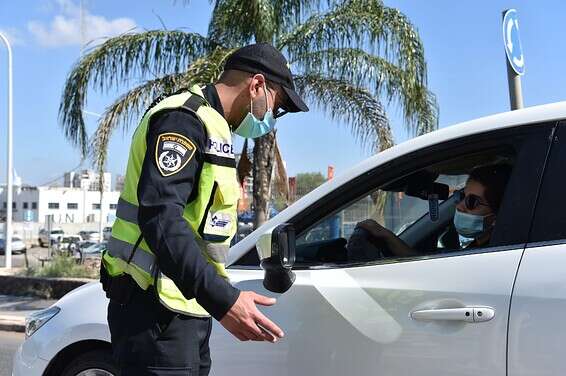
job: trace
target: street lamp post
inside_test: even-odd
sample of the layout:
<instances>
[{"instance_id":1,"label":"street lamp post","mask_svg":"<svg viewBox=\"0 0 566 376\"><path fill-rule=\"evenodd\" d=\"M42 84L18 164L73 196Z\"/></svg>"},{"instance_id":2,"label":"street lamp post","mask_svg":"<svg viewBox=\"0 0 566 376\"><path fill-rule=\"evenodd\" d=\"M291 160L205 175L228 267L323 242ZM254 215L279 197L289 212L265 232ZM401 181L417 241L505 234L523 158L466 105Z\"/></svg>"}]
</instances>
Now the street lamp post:
<instances>
[{"instance_id":1,"label":"street lamp post","mask_svg":"<svg viewBox=\"0 0 566 376\"><path fill-rule=\"evenodd\" d=\"M12 213L13 191L13 162L12 139L13 117L13 101L12 94L13 90L12 73L12 50L9 41L5 35L0 32L0 38L6 46L8 54L8 107L7 112L8 116L7 147L7 194L6 203L7 210L5 232L5 254L6 258L5 267L8 269L12 267Z\"/></svg>"}]
</instances>

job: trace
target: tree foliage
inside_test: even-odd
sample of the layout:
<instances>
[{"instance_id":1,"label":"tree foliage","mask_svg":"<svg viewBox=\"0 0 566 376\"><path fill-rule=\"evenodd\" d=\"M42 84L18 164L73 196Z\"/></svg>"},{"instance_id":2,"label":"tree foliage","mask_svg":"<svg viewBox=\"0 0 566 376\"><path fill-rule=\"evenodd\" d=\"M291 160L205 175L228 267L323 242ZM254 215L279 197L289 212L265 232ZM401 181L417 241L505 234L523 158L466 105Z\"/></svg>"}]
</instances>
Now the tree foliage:
<instances>
[{"instance_id":1,"label":"tree foliage","mask_svg":"<svg viewBox=\"0 0 566 376\"><path fill-rule=\"evenodd\" d=\"M105 168L108 141L116 128L126 129L137 121L155 97L190 85L211 83L218 78L227 57L235 48L254 42L269 42L279 48L287 57L296 76L297 91L312 105L328 114L331 118L345 122L361 145L378 152L393 145L393 135L385 108L400 107L405 128L416 136L437 127L438 111L434 95L427 89L426 66L423 45L416 30L406 16L377 0L215 0L207 36L180 30L153 30L114 37L88 52L73 67L66 80L59 109L60 121L66 137L79 148L83 156L92 158L100 171ZM266 169L273 164L260 161L258 152L274 159L275 136L268 135L255 141L253 163L263 165L254 169L254 197L263 197L261 206L256 202L255 208L267 211L265 186L271 184L271 172ZM88 134L83 117L89 88L104 94L114 90L118 87L126 88L126 92L106 109L93 136Z\"/></svg>"}]
</instances>

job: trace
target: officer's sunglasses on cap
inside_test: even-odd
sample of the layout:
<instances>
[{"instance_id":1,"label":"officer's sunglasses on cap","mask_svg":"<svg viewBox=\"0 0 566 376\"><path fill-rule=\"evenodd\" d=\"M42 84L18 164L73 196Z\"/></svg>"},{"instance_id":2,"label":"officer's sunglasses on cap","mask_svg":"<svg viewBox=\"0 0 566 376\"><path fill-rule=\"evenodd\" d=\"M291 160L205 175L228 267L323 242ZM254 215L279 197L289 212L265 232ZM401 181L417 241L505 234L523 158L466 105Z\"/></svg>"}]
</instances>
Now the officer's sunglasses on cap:
<instances>
[{"instance_id":1,"label":"officer's sunglasses on cap","mask_svg":"<svg viewBox=\"0 0 566 376\"><path fill-rule=\"evenodd\" d=\"M465 206L468 210L473 210L480 206L485 206L489 207L489 205L483 202L482 201L480 197L474 194L470 194L466 195L464 191L465 190L460 190L455 193L456 200L457 204L463 201Z\"/></svg>"}]
</instances>

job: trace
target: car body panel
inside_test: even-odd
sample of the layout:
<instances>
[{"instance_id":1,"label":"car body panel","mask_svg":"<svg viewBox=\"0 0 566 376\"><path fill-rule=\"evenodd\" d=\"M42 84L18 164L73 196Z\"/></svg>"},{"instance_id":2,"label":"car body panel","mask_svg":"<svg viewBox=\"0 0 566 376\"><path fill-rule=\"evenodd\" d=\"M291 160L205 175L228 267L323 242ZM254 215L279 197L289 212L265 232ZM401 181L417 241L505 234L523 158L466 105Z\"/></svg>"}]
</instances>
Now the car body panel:
<instances>
[{"instance_id":1,"label":"car body panel","mask_svg":"<svg viewBox=\"0 0 566 376\"><path fill-rule=\"evenodd\" d=\"M566 337L566 322L563 317L566 310L566 277L564 265L566 265L566 244L545 246L534 246L526 249L514 289L509 328L509 376L547 376L564 374L566 370L566 358L563 353Z\"/></svg>"},{"instance_id":2,"label":"car body panel","mask_svg":"<svg viewBox=\"0 0 566 376\"><path fill-rule=\"evenodd\" d=\"M234 282L238 288L255 291L279 299L274 307L262 308L263 312L282 327L287 335L277 344L247 342L241 344L216 325L211 336L211 346L213 357L213 374L280 375L323 375L327 376L355 374L413 375L505 375L507 319L513 280L523 249L505 251L394 263L387 263L363 267L296 271L297 280L289 291L281 295L270 293L262 285L263 272L250 270L232 271L243 282ZM478 323L417 321L410 318L410 313L415 310L438 308L452 308L464 306L488 306L495 309L496 317L488 322Z\"/></svg>"}]
</instances>

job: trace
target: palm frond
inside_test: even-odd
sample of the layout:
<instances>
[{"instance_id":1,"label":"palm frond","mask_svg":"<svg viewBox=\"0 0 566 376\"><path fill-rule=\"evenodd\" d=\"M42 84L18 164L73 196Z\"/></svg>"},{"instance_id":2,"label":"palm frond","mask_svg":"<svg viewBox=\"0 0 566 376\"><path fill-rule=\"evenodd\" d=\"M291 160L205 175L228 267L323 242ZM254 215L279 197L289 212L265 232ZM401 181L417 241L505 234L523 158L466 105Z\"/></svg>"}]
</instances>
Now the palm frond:
<instances>
[{"instance_id":1,"label":"palm frond","mask_svg":"<svg viewBox=\"0 0 566 376\"><path fill-rule=\"evenodd\" d=\"M72 144L79 147L83 156L87 154L88 138L81 110L85 107L88 88L90 86L103 92L125 83L133 76L149 76L158 77L164 74L179 72L184 69L195 59L211 50L216 45L205 37L198 34L175 31L154 30L142 33L127 34L110 39L83 57L73 68L67 78L63 92L59 109L59 118L65 134Z\"/></svg>"},{"instance_id":2,"label":"palm frond","mask_svg":"<svg viewBox=\"0 0 566 376\"><path fill-rule=\"evenodd\" d=\"M273 42L273 38L278 28L278 24L274 10L273 0L216 0L211 21L209 25L208 37L212 40L227 47L234 47L248 44L254 40L258 42Z\"/></svg>"},{"instance_id":3,"label":"palm frond","mask_svg":"<svg viewBox=\"0 0 566 376\"><path fill-rule=\"evenodd\" d=\"M321 0L276 0L274 3L274 9L276 20L279 26L278 31L288 31L297 25L300 24L305 17L321 9Z\"/></svg>"},{"instance_id":4,"label":"palm frond","mask_svg":"<svg viewBox=\"0 0 566 376\"><path fill-rule=\"evenodd\" d=\"M167 93L172 93L183 87L188 87L191 83L190 77L183 73L179 74L177 73L152 80L147 81L118 98L117 100L106 109L101 118L92 140L93 149L89 150L90 156L99 171L103 171L106 163L107 148L112 134L117 128L122 127L125 133L129 127L134 121L138 121L146 110L155 99Z\"/></svg>"},{"instance_id":5,"label":"palm frond","mask_svg":"<svg viewBox=\"0 0 566 376\"><path fill-rule=\"evenodd\" d=\"M340 120L350 125L354 136L362 145L378 151L391 147L394 143L390 126L383 107L379 101L367 90L353 85L346 81L311 74L311 75L295 76L295 82L297 89L308 101L327 113L333 119Z\"/></svg>"},{"instance_id":6,"label":"palm frond","mask_svg":"<svg viewBox=\"0 0 566 376\"><path fill-rule=\"evenodd\" d=\"M373 55L361 49L349 48L331 48L298 55L292 63L297 64L303 74L318 74L335 79L349 82L353 85L366 88L375 95L379 97L384 97L388 104L395 102L401 105L407 128L414 134L421 134L436 128L437 124L436 107L434 96L416 79L415 75L401 68L381 57Z\"/></svg>"},{"instance_id":7,"label":"palm frond","mask_svg":"<svg viewBox=\"0 0 566 376\"><path fill-rule=\"evenodd\" d=\"M221 74L224 61L232 50L218 48L210 54L193 62L187 71L182 73L176 73L159 78L147 81L122 96L106 109L100 121L93 138L93 148L90 156L101 171L104 167L106 162L107 149L110 138L114 130L121 127L125 132L132 123L139 120L146 109L156 100L165 95L170 94L180 89L189 87L194 84L201 85L213 82Z\"/></svg>"},{"instance_id":8,"label":"palm frond","mask_svg":"<svg viewBox=\"0 0 566 376\"><path fill-rule=\"evenodd\" d=\"M199 84L205 84L214 82L220 75L222 73L225 62L228 57L235 49L219 47L217 47L213 52L194 61L189 67L187 71L187 75L190 76L192 81Z\"/></svg>"},{"instance_id":9,"label":"palm frond","mask_svg":"<svg viewBox=\"0 0 566 376\"><path fill-rule=\"evenodd\" d=\"M415 29L406 17L398 10L384 6L380 0L347 0L336 4L329 12L313 15L293 30L279 38L277 45L279 49L285 49L291 61L310 51L324 50L330 48L357 48L367 50L372 54L384 56L387 60L407 71L412 72L422 84L426 84L426 66L423 45Z\"/></svg>"}]
</instances>

